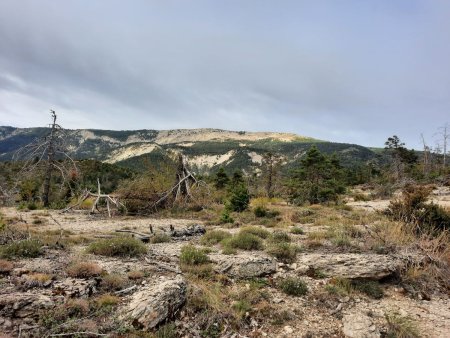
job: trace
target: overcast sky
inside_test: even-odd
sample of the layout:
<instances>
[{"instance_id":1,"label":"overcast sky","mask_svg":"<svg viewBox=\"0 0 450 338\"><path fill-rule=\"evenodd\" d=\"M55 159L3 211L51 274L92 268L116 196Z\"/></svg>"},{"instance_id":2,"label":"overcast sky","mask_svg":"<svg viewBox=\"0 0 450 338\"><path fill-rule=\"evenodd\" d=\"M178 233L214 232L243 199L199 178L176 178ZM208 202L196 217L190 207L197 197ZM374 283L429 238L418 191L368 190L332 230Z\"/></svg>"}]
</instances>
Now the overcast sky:
<instances>
[{"instance_id":1,"label":"overcast sky","mask_svg":"<svg viewBox=\"0 0 450 338\"><path fill-rule=\"evenodd\" d=\"M132 129L219 128L233 130L290 132L332 141L356 143L368 146L382 146L387 137L397 134L410 147L419 147L422 132L433 146L433 135L438 127L450 121L450 0L331 0L327 1L239 0L190 1L56 0L0 0L0 124L20 127L45 126L50 120L49 109L56 109L63 127L69 128Z\"/></svg>"}]
</instances>

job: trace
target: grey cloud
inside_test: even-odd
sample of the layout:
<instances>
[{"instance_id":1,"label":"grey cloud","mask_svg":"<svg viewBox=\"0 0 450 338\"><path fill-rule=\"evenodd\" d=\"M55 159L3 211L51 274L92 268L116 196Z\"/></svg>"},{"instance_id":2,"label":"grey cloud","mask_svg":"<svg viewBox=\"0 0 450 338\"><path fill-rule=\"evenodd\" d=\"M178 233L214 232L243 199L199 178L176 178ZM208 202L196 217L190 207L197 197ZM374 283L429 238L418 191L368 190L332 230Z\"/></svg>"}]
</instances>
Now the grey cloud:
<instances>
[{"instance_id":1,"label":"grey cloud","mask_svg":"<svg viewBox=\"0 0 450 338\"><path fill-rule=\"evenodd\" d=\"M350 1L342 5L332 1L285 1L281 2L261 1L198 1L194 2L176 1L46 1L5 0L0 3L0 123L27 126L47 123L47 109L57 108L67 128L81 127L121 129L214 127L232 129L288 131L329 140L379 146L395 132L411 146L417 146L421 131L431 136L438 126L445 123L450 107L450 69L448 62L450 51L450 7L445 1L371 2Z\"/></svg>"}]
</instances>

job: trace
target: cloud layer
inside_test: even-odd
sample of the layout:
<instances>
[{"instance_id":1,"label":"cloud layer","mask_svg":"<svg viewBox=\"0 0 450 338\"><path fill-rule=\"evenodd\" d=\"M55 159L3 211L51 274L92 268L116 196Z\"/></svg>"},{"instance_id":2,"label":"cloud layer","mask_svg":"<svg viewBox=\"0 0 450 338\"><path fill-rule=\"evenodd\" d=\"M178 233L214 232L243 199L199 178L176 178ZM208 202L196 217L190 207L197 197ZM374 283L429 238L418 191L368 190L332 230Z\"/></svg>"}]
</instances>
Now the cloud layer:
<instances>
[{"instance_id":1,"label":"cloud layer","mask_svg":"<svg viewBox=\"0 0 450 338\"><path fill-rule=\"evenodd\" d=\"M421 132L430 140L437 128L450 120L450 3L444 0L358 1L266 1L262 0L192 1L113 1L101 0L53 1L2 0L0 7L0 125L41 126L49 122L49 108L57 110L66 128L137 129L165 129L210 127L237 130L286 131L329 140L381 147L386 137L396 134L411 147L418 147Z\"/></svg>"}]
</instances>

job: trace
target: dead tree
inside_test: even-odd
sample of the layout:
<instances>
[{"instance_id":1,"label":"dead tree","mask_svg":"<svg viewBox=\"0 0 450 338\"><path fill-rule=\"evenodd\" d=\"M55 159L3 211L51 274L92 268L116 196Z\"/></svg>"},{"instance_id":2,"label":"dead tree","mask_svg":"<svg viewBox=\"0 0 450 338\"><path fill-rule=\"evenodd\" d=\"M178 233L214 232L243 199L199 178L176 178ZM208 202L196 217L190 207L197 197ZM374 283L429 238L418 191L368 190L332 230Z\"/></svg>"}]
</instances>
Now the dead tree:
<instances>
[{"instance_id":1,"label":"dead tree","mask_svg":"<svg viewBox=\"0 0 450 338\"><path fill-rule=\"evenodd\" d=\"M112 217L111 210L111 206L115 206L118 209L122 208L126 209L125 205L121 203L118 199L110 195L101 193L101 188L100 181L101 180L97 179L98 186L97 193L93 193L87 189L82 195L82 196L76 204L68 207L61 212L66 212L70 210L74 209L82 204L86 200L89 198L96 198L92 206L90 213L93 214L95 210L99 211L99 204L103 199L106 204L108 215L110 217Z\"/></svg>"},{"instance_id":2,"label":"dead tree","mask_svg":"<svg viewBox=\"0 0 450 338\"><path fill-rule=\"evenodd\" d=\"M69 135L67 131L63 129L60 125L56 123L57 116L55 111L51 110L52 118L52 122L49 126L51 131L44 136L36 139L31 143L21 148L15 153L13 158L17 161L24 161L23 166L19 173L19 178L30 173L36 174L37 169L43 170L44 180L43 185L42 200L44 207L49 207L49 198L51 190L51 182L55 172L59 173L62 179L61 188L64 186L68 177L72 174L78 175L78 169L74 161L69 155L67 140Z\"/></svg>"},{"instance_id":3,"label":"dead tree","mask_svg":"<svg viewBox=\"0 0 450 338\"><path fill-rule=\"evenodd\" d=\"M167 192L163 193L163 196L154 203L152 207L157 208L161 203L166 201L171 195L174 203L180 201L186 203L193 198L192 193L192 189L194 186L207 185L203 182L197 180L193 174L189 171L185 157L181 153L178 156L178 163L175 178L175 184Z\"/></svg>"},{"instance_id":4,"label":"dead tree","mask_svg":"<svg viewBox=\"0 0 450 338\"><path fill-rule=\"evenodd\" d=\"M439 128L437 133L434 135L437 135L441 138L437 141L442 145L443 151L443 159L442 168L444 171L446 166L447 148L448 142L450 138L450 124L446 123L445 125Z\"/></svg>"}]
</instances>

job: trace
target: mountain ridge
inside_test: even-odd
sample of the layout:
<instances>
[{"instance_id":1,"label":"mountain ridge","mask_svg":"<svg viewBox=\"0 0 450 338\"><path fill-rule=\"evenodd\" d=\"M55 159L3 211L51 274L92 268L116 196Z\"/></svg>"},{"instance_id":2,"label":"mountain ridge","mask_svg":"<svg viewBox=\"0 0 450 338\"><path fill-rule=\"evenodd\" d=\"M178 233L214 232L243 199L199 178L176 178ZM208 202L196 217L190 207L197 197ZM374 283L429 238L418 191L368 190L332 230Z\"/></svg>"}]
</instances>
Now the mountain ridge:
<instances>
[{"instance_id":1,"label":"mountain ridge","mask_svg":"<svg viewBox=\"0 0 450 338\"><path fill-rule=\"evenodd\" d=\"M336 153L345 164L367 161L375 156L374 152L365 147L353 144L335 143L299 135L293 133L232 131L212 128L156 130L151 129L127 130L122 131L99 129L67 129L69 148L75 158L80 159L95 159L109 163L115 163L130 167L137 165L137 161L148 160L153 160L166 151L181 153L187 156L189 162L197 171L204 172L213 170L220 166L235 168L248 169L261 163L263 154L269 151L279 153L287 164L295 162L314 144L322 151L329 153ZM49 127L19 128L7 126L0 126L0 161L11 160L15 151L39 137L45 136L49 131Z\"/></svg>"}]
</instances>

